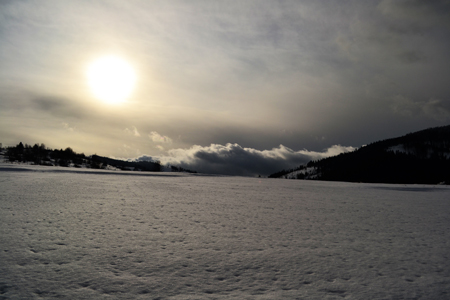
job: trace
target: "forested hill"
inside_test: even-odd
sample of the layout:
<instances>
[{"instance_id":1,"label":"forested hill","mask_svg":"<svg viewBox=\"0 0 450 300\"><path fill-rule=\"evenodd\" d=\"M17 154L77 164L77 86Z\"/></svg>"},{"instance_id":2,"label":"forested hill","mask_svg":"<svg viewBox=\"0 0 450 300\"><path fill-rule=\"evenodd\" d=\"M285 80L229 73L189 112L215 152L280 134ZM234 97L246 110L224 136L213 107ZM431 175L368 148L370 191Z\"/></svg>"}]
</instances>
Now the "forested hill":
<instances>
[{"instance_id":1,"label":"forested hill","mask_svg":"<svg viewBox=\"0 0 450 300\"><path fill-rule=\"evenodd\" d=\"M118 170L141 171L148 171L157 172L161 171L182 172L196 173L197 172L174 166L163 166L157 161L127 161L109 158L96 155L87 156L82 153L76 153L69 147L64 150L50 149L43 144L28 145L21 142L17 146L0 149L0 152L3 153L8 162L12 162L25 163L38 165L83 168Z\"/></svg>"},{"instance_id":2,"label":"forested hill","mask_svg":"<svg viewBox=\"0 0 450 300\"><path fill-rule=\"evenodd\" d=\"M268 177L276 177L302 179L310 179L336 181L383 183L415 183L432 184L443 183L450 184L450 126L432 128L408 134L404 136L380 141L364 146L354 151L316 161L312 161L307 164L291 170L284 170L271 175Z\"/></svg>"}]
</instances>

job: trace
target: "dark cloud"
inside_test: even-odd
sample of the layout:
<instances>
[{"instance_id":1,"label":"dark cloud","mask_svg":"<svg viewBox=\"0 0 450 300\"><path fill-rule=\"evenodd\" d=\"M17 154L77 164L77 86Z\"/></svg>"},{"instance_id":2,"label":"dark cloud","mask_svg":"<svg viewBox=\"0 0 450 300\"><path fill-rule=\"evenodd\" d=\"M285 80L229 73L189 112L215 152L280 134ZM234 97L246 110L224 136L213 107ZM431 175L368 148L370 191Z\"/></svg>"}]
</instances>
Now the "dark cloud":
<instances>
[{"instance_id":1,"label":"dark cloud","mask_svg":"<svg viewBox=\"0 0 450 300\"><path fill-rule=\"evenodd\" d=\"M450 101L444 101L440 99L432 98L428 99L425 101L420 101L400 95L396 95L392 100L391 108L395 112L401 115L406 116L415 117L422 116L433 119L439 121L446 121L450 120Z\"/></svg>"},{"instance_id":2,"label":"dark cloud","mask_svg":"<svg viewBox=\"0 0 450 300\"><path fill-rule=\"evenodd\" d=\"M425 55L422 53L415 51L404 51L404 52L399 54L398 56L401 62L408 63L408 64L417 63L425 60Z\"/></svg>"},{"instance_id":3,"label":"dark cloud","mask_svg":"<svg viewBox=\"0 0 450 300\"><path fill-rule=\"evenodd\" d=\"M157 158L162 162L160 163L174 165L204 173L217 174L240 175L245 176L268 175L286 168L292 168L300 165L306 163L311 160L315 160L345 152L354 150L354 147L346 147L338 145L333 146L321 152L307 151L308 150L295 151L282 145L276 148L269 150L258 150L251 148L245 148L237 144L228 144L224 145L212 144L210 146L204 147L196 145L188 149L173 149L169 151L167 156L161 156ZM144 160L150 156L142 156L138 160Z\"/></svg>"},{"instance_id":4,"label":"dark cloud","mask_svg":"<svg viewBox=\"0 0 450 300\"><path fill-rule=\"evenodd\" d=\"M37 109L51 114L57 117L69 117L76 118L80 119L88 116L89 114L88 110L84 107L78 104L78 102L68 99L56 97L48 96L50 97L40 97L36 98L31 101L32 105Z\"/></svg>"}]
</instances>

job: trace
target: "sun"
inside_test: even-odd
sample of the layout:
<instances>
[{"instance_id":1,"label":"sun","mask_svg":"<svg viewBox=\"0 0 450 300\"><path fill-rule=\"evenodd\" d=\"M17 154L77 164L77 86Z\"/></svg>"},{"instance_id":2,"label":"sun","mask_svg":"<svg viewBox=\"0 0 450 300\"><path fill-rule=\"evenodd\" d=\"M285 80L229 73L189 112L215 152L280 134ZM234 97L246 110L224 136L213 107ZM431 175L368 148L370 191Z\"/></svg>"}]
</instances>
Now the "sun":
<instances>
[{"instance_id":1,"label":"sun","mask_svg":"<svg viewBox=\"0 0 450 300\"><path fill-rule=\"evenodd\" d=\"M109 104L117 104L126 101L130 96L134 88L136 80L136 75L134 70L130 64L124 60L116 56L104 56L94 61L88 66L87 73L87 77L88 83L95 97Z\"/></svg>"}]
</instances>

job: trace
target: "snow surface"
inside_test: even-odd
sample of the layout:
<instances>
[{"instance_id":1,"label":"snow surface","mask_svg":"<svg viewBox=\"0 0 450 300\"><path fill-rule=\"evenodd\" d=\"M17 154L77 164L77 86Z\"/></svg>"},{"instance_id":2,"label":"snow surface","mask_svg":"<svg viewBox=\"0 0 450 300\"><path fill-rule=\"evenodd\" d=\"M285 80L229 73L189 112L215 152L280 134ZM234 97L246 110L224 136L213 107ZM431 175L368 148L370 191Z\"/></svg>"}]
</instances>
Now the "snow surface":
<instances>
[{"instance_id":1,"label":"snow surface","mask_svg":"<svg viewBox=\"0 0 450 300\"><path fill-rule=\"evenodd\" d=\"M450 187L444 186L367 184L191 175L175 173L148 173L74 169L0 164L0 299L321 299L450 299Z\"/></svg>"}]
</instances>

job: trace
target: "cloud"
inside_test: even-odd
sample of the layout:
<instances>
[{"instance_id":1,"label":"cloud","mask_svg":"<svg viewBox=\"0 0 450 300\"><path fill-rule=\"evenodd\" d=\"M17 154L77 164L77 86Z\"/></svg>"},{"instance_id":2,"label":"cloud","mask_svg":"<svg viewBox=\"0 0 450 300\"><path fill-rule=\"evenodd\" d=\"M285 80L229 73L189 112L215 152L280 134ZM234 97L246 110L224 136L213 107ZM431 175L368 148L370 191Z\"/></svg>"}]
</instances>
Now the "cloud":
<instances>
[{"instance_id":1,"label":"cloud","mask_svg":"<svg viewBox=\"0 0 450 300\"><path fill-rule=\"evenodd\" d=\"M384 0L379 3L378 7L384 15L391 16L402 22L408 21L414 23L415 27L410 28L408 32L412 30L417 31L416 27L420 27L443 26L448 29L450 28L450 3L444 0L428 1L413 0L409 1Z\"/></svg>"},{"instance_id":2,"label":"cloud","mask_svg":"<svg viewBox=\"0 0 450 300\"><path fill-rule=\"evenodd\" d=\"M64 122L60 123L62 124L63 128L67 130L68 131L72 132L75 131L75 127L70 126L70 124Z\"/></svg>"},{"instance_id":3,"label":"cloud","mask_svg":"<svg viewBox=\"0 0 450 300\"><path fill-rule=\"evenodd\" d=\"M391 108L394 112L404 116L425 116L433 119L439 121L445 121L450 119L450 107L449 103L440 99L432 98L425 101L415 101L402 95L398 95L392 98Z\"/></svg>"},{"instance_id":4,"label":"cloud","mask_svg":"<svg viewBox=\"0 0 450 300\"><path fill-rule=\"evenodd\" d=\"M125 128L125 132L130 135L132 135L136 137L140 137L141 136L136 127L134 126L132 126L131 129L127 128Z\"/></svg>"},{"instance_id":5,"label":"cloud","mask_svg":"<svg viewBox=\"0 0 450 300\"><path fill-rule=\"evenodd\" d=\"M154 142L162 143L166 144L170 144L172 143L172 139L166 136L162 135L155 131L153 131L148 135L150 139Z\"/></svg>"},{"instance_id":6,"label":"cloud","mask_svg":"<svg viewBox=\"0 0 450 300\"><path fill-rule=\"evenodd\" d=\"M50 96L45 96L32 99L32 103L33 107L40 111L51 114L56 117L66 118L65 117L80 119L85 118L91 115L87 108L83 107L76 101L60 97Z\"/></svg>"},{"instance_id":7,"label":"cloud","mask_svg":"<svg viewBox=\"0 0 450 300\"><path fill-rule=\"evenodd\" d=\"M70 146L85 152L104 155L136 157L135 151L127 152L116 145L119 137L134 149L146 149L156 155L173 148L189 149L193 145L202 145L234 143L256 149L271 149L281 144L294 149L308 149L317 151L334 144L359 145L424 128L443 125L441 120L448 120L449 79L450 71L448 65L450 17L449 1L343 1L338 3L329 1L268 1L188 3L179 1L114 1L72 4L66 1L0 1L0 66L0 134L4 142L16 143L26 138L58 147L70 139ZM90 61L107 54L118 54L135 66L140 80L130 100L119 106L109 106L94 98L84 78L85 69ZM70 135L60 127L62 121L77 129ZM391 102L394 95L404 95L411 100Z\"/></svg>"},{"instance_id":8,"label":"cloud","mask_svg":"<svg viewBox=\"0 0 450 300\"><path fill-rule=\"evenodd\" d=\"M422 109L425 114L436 120L443 121L450 119L450 106L448 102L449 101L445 102L440 99L431 98L423 104Z\"/></svg>"},{"instance_id":9,"label":"cloud","mask_svg":"<svg viewBox=\"0 0 450 300\"><path fill-rule=\"evenodd\" d=\"M408 64L417 63L422 61L426 59L424 54L420 52L412 51L405 51L397 55L398 59L402 62Z\"/></svg>"},{"instance_id":10,"label":"cloud","mask_svg":"<svg viewBox=\"0 0 450 300\"><path fill-rule=\"evenodd\" d=\"M196 145L188 149L173 149L168 151L168 155L158 157L162 164L168 164L182 167L204 173L234 175L250 176L261 175L267 175L284 169L296 167L309 161L336 155L345 152L352 151L356 148L335 145L321 152L310 151L306 150L295 151L282 145L276 148L269 150L259 150L251 148L245 148L237 144L228 143L227 145L214 144L205 147ZM143 157L137 159L142 161Z\"/></svg>"},{"instance_id":11,"label":"cloud","mask_svg":"<svg viewBox=\"0 0 450 300\"><path fill-rule=\"evenodd\" d=\"M390 106L393 111L398 114L405 116L411 116L417 113L418 109L417 104L415 103L410 99L402 95L397 95L393 97L392 96L392 101Z\"/></svg>"}]
</instances>

